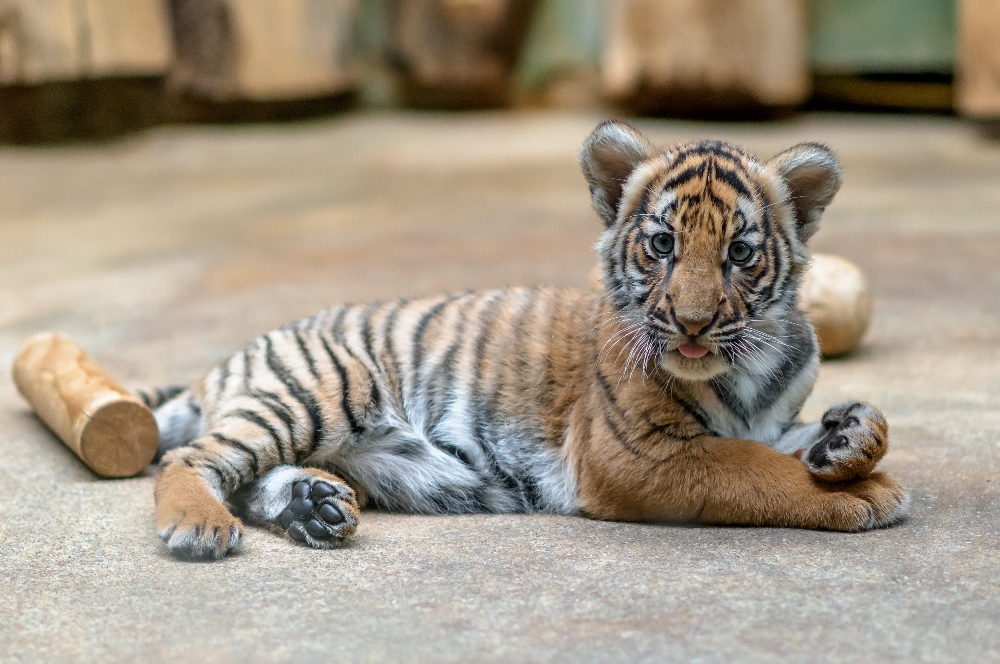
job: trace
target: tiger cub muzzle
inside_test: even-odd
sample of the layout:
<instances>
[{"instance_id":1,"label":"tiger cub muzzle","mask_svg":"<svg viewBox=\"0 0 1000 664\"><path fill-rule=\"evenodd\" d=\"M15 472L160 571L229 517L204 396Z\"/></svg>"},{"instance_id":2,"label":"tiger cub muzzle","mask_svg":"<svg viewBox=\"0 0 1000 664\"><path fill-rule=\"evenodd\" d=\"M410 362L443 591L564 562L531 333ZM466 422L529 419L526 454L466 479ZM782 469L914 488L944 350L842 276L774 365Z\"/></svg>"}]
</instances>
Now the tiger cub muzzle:
<instances>
[{"instance_id":1,"label":"tiger cub muzzle","mask_svg":"<svg viewBox=\"0 0 1000 664\"><path fill-rule=\"evenodd\" d=\"M661 358L661 366L670 373L689 380L707 380L726 370L729 366L725 352L725 336L719 334L723 327L730 328L738 319L724 290L723 267L711 256L685 255L681 260L677 260L668 281L664 284L662 296L650 316L659 322L658 331L666 336L665 351Z\"/></svg>"}]
</instances>

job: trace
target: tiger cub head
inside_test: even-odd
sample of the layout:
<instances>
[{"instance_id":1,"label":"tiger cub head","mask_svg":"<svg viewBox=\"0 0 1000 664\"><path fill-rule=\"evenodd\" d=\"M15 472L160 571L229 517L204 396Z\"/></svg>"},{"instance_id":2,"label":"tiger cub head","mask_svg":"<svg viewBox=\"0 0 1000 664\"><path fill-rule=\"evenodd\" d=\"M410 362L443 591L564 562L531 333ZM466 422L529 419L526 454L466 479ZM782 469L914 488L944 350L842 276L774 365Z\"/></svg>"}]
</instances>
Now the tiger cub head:
<instances>
[{"instance_id":1,"label":"tiger cub head","mask_svg":"<svg viewBox=\"0 0 1000 664\"><path fill-rule=\"evenodd\" d=\"M798 324L797 291L810 257L805 243L816 232L821 214L842 184L842 170L832 150L818 143L800 143L765 162L733 145L719 141L690 142L657 149L628 124L608 120L597 127L585 142L580 155L580 165L591 189L592 205L607 225L597 245L605 290L620 323L647 356L671 374L685 380L708 380L742 363L753 362L754 348L777 343L787 327Z\"/></svg>"}]
</instances>

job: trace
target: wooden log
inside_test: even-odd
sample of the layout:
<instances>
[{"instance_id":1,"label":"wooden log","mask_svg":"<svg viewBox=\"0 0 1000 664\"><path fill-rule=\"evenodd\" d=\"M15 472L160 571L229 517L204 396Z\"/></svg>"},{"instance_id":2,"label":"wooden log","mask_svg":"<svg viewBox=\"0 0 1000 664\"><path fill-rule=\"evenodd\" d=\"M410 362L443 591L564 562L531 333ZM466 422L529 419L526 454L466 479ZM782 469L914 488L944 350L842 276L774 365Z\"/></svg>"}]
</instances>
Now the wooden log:
<instances>
[{"instance_id":1,"label":"wooden log","mask_svg":"<svg viewBox=\"0 0 1000 664\"><path fill-rule=\"evenodd\" d=\"M389 0L390 29L390 58L405 102L420 106L453 107L482 107L503 105L511 101L514 67L521 52L537 0Z\"/></svg>"},{"instance_id":2,"label":"wooden log","mask_svg":"<svg viewBox=\"0 0 1000 664\"><path fill-rule=\"evenodd\" d=\"M806 100L810 89L806 55L806 18L802 0L612 0L602 73L604 93L612 100L645 112L690 112L795 106Z\"/></svg>"},{"instance_id":3,"label":"wooden log","mask_svg":"<svg viewBox=\"0 0 1000 664\"><path fill-rule=\"evenodd\" d=\"M26 85L86 78L124 76L159 76L165 72L172 55L167 15L160 0L0 0L0 85Z\"/></svg>"},{"instance_id":4,"label":"wooden log","mask_svg":"<svg viewBox=\"0 0 1000 664\"><path fill-rule=\"evenodd\" d=\"M170 0L176 58L168 80L170 89L177 93L219 102L238 100L266 101L324 97L341 94L356 88L360 81L360 61L358 45L358 26L359 10L357 0L177 0Z\"/></svg>"},{"instance_id":5,"label":"wooden log","mask_svg":"<svg viewBox=\"0 0 1000 664\"><path fill-rule=\"evenodd\" d=\"M96 473L105 477L127 477L140 473L152 460L156 452L159 435L155 420L150 410L138 399L109 376L72 340L60 333L46 332L33 337L25 343L14 361L13 378L19 390L39 416L80 459Z\"/></svg>"},{"instance_id":6,"label":"wooden log","mask_svg":"<svg viewBox=\"0 0 1000 664\"><path fill-rule=\"evenodd\" d=\"M972 117L993 120L1000 119L1000 4L993 0L960 0L958 22L958 57L956 77L956 106L960 113Z\"/></svg>"}]
</instances>

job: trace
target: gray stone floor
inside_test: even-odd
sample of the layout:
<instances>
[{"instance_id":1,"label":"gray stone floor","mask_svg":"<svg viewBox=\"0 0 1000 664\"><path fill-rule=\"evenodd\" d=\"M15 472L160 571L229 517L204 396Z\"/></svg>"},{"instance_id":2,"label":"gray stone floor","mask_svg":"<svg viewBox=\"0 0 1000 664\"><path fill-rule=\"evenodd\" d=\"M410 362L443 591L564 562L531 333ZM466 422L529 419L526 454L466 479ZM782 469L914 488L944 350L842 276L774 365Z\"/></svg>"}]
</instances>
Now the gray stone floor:
<instances>
[{"instance_id":1,"label":"gray stone floor","mask_svg":"<svg viewBox=\"0 0 1000 664\"><path fill-rule=\"evenodd\" d=\"M848 179L814 244L817 249L844 254L867 270L875 293L875 318L865 346L852 357L824 364L807 416L845 397L862 397L885 407L893 437L884 466L913 490L912 517L894 529L855 535L787 530L617 524L547 516L429 517L368 513L353 547L318 553L252 529L243 555L214 564L182 562L169 557L153 532L152 477L99 481L33 418L7 378L0 381L0 660L9 661L329 661L997 661L1000 649L1000 147L952 119L810 115L771 126L641 122L658 141L708 135L736 140L766 155L804 139L828 141L842 156ZM585 285L599 226L574 160L579 145L598 118L578 115L356 115L286 126L164 128L114 144L0 150L0 366L5 373L21 340L40 329L61 329L76 338L127 385L186 383L260 332L330 304L510 284Z\"/></svg>"}]
</instances>

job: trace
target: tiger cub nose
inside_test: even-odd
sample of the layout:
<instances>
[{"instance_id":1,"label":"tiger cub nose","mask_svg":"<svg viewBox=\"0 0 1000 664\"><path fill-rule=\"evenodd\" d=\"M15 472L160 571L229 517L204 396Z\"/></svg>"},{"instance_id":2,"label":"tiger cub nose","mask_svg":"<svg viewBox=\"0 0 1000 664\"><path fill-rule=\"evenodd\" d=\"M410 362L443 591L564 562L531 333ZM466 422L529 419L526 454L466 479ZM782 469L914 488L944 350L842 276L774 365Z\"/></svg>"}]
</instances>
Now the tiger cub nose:
<instances>
[{"instance_id":1,"label":"tiger cub nose","mask_svg":"<svg viewBox=\"0 0 1000 664\"><path fill-rule=\"evenodd\" d=\"M700 333L714 320L714 316L680 315L676 316L677 321L688 335L692 336L696 336Z\"/></svg>"}]
</instances>

